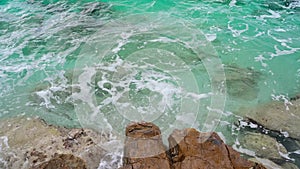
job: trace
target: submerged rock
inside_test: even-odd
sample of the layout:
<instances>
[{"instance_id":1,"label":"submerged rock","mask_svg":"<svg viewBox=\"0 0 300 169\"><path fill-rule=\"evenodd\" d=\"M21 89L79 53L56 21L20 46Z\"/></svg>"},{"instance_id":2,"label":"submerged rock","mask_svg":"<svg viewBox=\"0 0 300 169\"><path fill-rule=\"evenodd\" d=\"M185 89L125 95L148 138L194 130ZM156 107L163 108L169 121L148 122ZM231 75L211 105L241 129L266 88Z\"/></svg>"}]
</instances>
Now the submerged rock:
<instances>
[{"instance_id":1,"label":"submerged rock","mask_svg":"<svg viewBox=\"0 0 300 169\"><path fill-rule=\"evenodd\" d=\"M300 140L300 101L299 99L295 100L292 100L290 105L284 105L284 103L277 101L273 101L269 103L261 105L256 108L252 109L246 111L246 118L250 119L250 120L255 122L270 130L277 131L283 133L286 137L290 137L295 139Z\"/></svg>"},{"instance_id":2,"label":"submerged rock","mask_svg":"<svg viewBox=\"0 0 300 169\"><path fill-rule=\"evenodd\" d=\"M266 158L275 161L282 161L283 159L281 155L282 154L286 154L288 153L285 147L281 144L276 141L276 139L264 134L251 132L247 132L239 136L239 140L240 144L243 149L247 149L252 151L255 152L255 155L262 158Z\"/></svg>"},{"instance_id":3,"label":"submerged rock","mask_svg":"<svg viewBox=\"0 0 300 169\"><path fill-rule=\"evenodd\" d=\"M259 91L258 84L257 84L260 77L260 73L248 68L248 69L239 68L235 66L228 66L228 65L224 67L226 76L226 80L227 92L230 96L241 99L246 100L251 100L256 99Z\"/></svg>"},{"instance_id":4,"label":"submerged rock","mask_svg":"<svg viewBox=\"0 0 300 169\"><path fill-rule=\"evenodd\" d=\"M240 154L224 143L219 136L215 133L201 133L194 129L187 129L183 130L175 130L169 138L169 143L171 150L171 155L174 169L200 169L204 168L211 169L219 168L226 169L232 169L236 168L243 169L250 169L248 168L257 169L265 169L262 165L249 161L240 157Z\"/></svg>"}]
</instances>

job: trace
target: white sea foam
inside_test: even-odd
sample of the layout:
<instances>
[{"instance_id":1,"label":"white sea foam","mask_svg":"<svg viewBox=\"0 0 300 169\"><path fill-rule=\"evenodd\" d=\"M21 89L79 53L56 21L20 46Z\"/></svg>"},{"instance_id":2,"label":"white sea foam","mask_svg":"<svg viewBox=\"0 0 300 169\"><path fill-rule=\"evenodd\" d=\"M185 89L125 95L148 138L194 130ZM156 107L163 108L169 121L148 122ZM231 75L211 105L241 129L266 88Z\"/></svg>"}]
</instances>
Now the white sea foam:
<instances>
[{"instance_id":1,"label":"white sea foam","mask_svg":"<svg viewBox=\"0 0 300 169\"><path fill-rule=\"evenodd\" d=\"M265 32L259 32L253 37L257 38L255 37L259 37L265 34Z\"/></svg>"},{"instance_id":2,"label":"white sea foam","mask_svg":"<svg viewBox=\"0 0 300 169\"><path fill-rule=\"evenodd\" d=\"M288 37L285 39L280 39L277 37L273 35L272 36L272 31L270 30L268 30L267 33L268 36L272 38L276 41L280 43L292 43L292 39L289 37ZM276 30L278 30L277 28Z\"/></svg>"},{"instance_id":3,"label":"white sea foam","mask_svg":"<svg viewBox=\"0 0 300 169\"><path fill-rule=\"evenodd\" d=\"M106 98L99 106L99 110L102 107L112 103L114 105L122 112L126 111L126 108L132 112L137 111L142 114L155 114L158 110L163 111L172 107L174 103L173 100L174 95L178 95L180 90L175 86L171 83L165 82L168 80L174 81L171 76L164 75L164 73L155 71L148 68L148 70L142 70L140 66L126 61L124 62L116 60L118 61L109 65L110 68L107 69L105 65L97 65L102 71L103 75L102 76L101 81L97 82L98 87L102 87L106 83L110 83L112 86L112 88L108 90L107 89L103 89L110 93L112 97ZM147 99L150 99L150 107L135 107L133 103L127 103L131 102L127 95L130 90L129 85L133 84L135 85L135 91L141 91L145 89L149 90L154 94ZM155 105L155 100L151 101L155 96L158 100L161 96L160 102L156 103L156 107L151 106L154 102ZM113 79L108 79L105 77L113 71ZM135 76L140 73L141 78L136 80ZM119 87L125 88L121 92L116 89ZM125 98L127 102L122 102ZM107 70L109 72L103 72Z\"/></svg>"},{"instance_id":4,"label":"white sea foam","mask_svg":"<svg viewBox=\"0 0 300 169\"><path fill-rule=\"evenodd\" d=\"M205 34L205 36L207 40L212 42L212 41L216 40L217 36L216 34Z\"/></svg>"},{"instance_id":5,"label":"white sea foam","mask_svg":"<svg viewBox=\"0 0 300 169\"><path fill-rule=\"evenodd\" d=\"M98 169L111 169L118 168L122 166L122 156L123 152L111 152L106 154L104 154L106 155L102 158L98 167Z\"/></svg>"},{"instance_id":6,"label":"white sea foam","mask_svg":"<svg viewBox=\"0 0 300 169\"><path fill-rule=\"evenodd\" d=\"M185 97L191 98L192 99L196 102L202 99L204 99L209 97L214 94L210 92L208 93L204 93L200 94L196 93L186 92Z\"/></svg>"},{"instance_id":7,"label":"white sea foam","mask_svg":"<svg viewBox=\"0 0 300 169\"><path fill-rule=\"evenodd\" d=\"M283 101L287 111L288 109L289 111L289 105L293 105L289 100L289 98L287 96L283 95L280 94L280 95L271 94L272 99L278 101Z\"/></svg>"},{"instance_id":8,"label":"white sea foam","mask_svg":"<svg viewBox=\"0 0 300 169\"><path fill-rule=\"evenodd\" d=\"M275 29L274 30L274 31L281 32L286 32L286 30L281 28L277 28Z\"/></svg>"},{"instance_id":9,"label":"white sea foam","mask_svg":"<svg viewBox=\"0 0 300 169\"><path fill-rule=\"evenodd\" d=\"M251 122L240 121L239 125L242 127L247 127L254 128L258 128L258 125Z\"/></svg>"},{"instance_id":10,"label":"white sea foam","mask_svg":"<svg viewBox=\"0 0 300 169\"><path fill-rule=\"evenodd\" d=\"M292 152L291 153L299 154L300 156L300 149Z\"/></svg>"},{"instance_id":11,"label":"white sea foam","mask_svg":"<svg viewBox=\"0 0 300 169\"><path fill-rule=\"evenodd\" d=\"M158 42L167 43L172 42L176 42L178 41L165 37L160 37L157 39L153 39L148 41L151 42Z\"/></svg>"},{"instance_id":12,"label":"white sea foam","mask_svg":"<svg viewBox=\"0 0 300 169\"><path fill-rule=\"evenodd\" d=\"M230 7L236 6L236 2L238 1L235 0L231 0L229 4Z\"/></svg>"},{"instance_id":13,"label":"white sea foam","mask_svg":"<svg viewBox=\"0 0 300 169\"><path fill-rule=\"evenodd\" d=\"M243 147L238 144L235 143L232 147L233 149L241 153L246 154L250 156L256 156L255 152L251 150L243 148Z\"/></svg>"},{"instance_id":14,"label":"white sea foam","mask_svg":"<svg viewBox=\"0 0 300 169\"><path fill-rule=\"evenodd\" d=\"M244 23L237 26L241 27L244 27L244 29L235 29L234 26L230 26L232 25L230 24L235 25L231 23L234 21L232 20L230 20L227 25L227 28L232 32L232 36L234 37L238 37L239 36L243 33L247 31L248 31L249 27L248 24Z\"/></svg>"},{"instance_id":15,"label":"white sea foam","mask_svg":"<svg viewBox=\"0 0 300 169\"><path fill-rule=\"evenodd\" d=\"M290 2L292 3L289 4L289 8L293 8L291 9L296 8L300 8L300 1L298 0L294 0Z\"/></svg>"},{"instance_id":16,"label":"white sea foam","mask_svg":"<svg viewBox=\"0 0 300 169\"><path fill-rule=\"evenodd\" d=\"M122 32L120 36L122 39L117 42L118 43L117 47L116 47L113 49L112 50L113 53L117 53L121 50L124 45L128 43L128 37L129 39L131 35L132 37L133 33L132 32L126 33L127 32Z\"/></svg>"},{"instance_id":17,"label":"white sea foam","mask_svg":"<svg viewBox=\"0 0 300 169\"><path fill-rule=\"evenodd\" d=\"M281 17L280 13L274 11L270 9L267 11L270 15L261 15L257 18L259 19L272 18L280 18Z\"/></svg>"},{"instance_id":18,"label":"white sea foam","mask_svg":"<svg viewBox=\"0 0 300 169\"><path fill-rule=\"evenodd\" d=\"M40 106L44 106L49 109L55 108L55 106L51 103L50 99L53 98L53 95L50 90L44 90L40 91L36 92L36 93L39 97L43 99L43 100L40 104Z\"/></svg>"},{"instance_id":19,"label":"white sea foam","mask_svg":"<svg viewBox=\"0 0 300 169\"><path fill-rule=\"evenodd\" d=\"M1 153L3 149L9 148L8 139L8 137L6 136L1 136L0 139L0 151Z\"/></svg>"},{"instance_id":20,"label":"white sea foam","mask_svg":"<svg viewBox=\"0 0 300 169\"><path fill-rule=\"evenodd\" d=\"M291 158L289 157L290 153L283 153L280 151L278 151L281 157L282 157L289 160L294 161L296 160L293 158Z\"/></svg>"},{"instance_id":21,"label":"white sea foam","mask_svg":"<svg viewBox=\"0 0 300 169\"><path fill-rule=\"evenodd\" d=\"M0 166L8 167L6 166L8 165L6 160L2 158L2 153L4 153L3 151L6 149L10 148L8 144L8 137L6 136L1 136L0 139Z\"/></svg>"},{"instance_id":22,"label":"white sea foam","mask_svg":"<svg viewBox=\"0 0 300 169\"><path fill-rule=\"evenodd\" d=\"M268 60L264 57L262 56L264 55L260 55L254 58L256 62L260 62L263 67L267 67L268 66L264 61Z\"/></svg>"},{"instance_id":23,"label":"white sea foam","mask_svg":"<svg viewBox=\"0 0 300 169\"><path fill-rule=\"evenodd\" d=\"M282 45L283 46L291 50L280 50L277 45L274 45L275 53L271 53L271 55L270 55L272 58L277 56L286 55L292 54L298 51L299 49L300 51L300 48L293 48L289 46L286 45L286 43L281 43Z\"/></svg>"},{"instance_id":24,"label":"white sea foam","mask_svg":"<svg viewBox=\"0 0 300 169\"><path fill-rule=\"evenodd\" d=\"M289 133L285 131L280 131L281 135L282 133L284 137L289 137Z\"/></svg>"}]
</instances>

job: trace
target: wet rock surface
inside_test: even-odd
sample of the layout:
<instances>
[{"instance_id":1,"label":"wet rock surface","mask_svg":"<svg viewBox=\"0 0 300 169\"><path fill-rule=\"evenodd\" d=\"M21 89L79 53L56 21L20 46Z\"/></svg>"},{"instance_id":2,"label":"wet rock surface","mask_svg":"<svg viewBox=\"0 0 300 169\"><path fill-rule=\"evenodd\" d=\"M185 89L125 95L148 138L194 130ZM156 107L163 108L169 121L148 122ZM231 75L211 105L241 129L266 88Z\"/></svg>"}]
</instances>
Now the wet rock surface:
<instances>
[{"instance_id":1,"label":"wet rock surface","mask_svg":"<svg viewBox=\"0 0 300 169\"><path fill-rule=\"evenodd\" d=\"M246 118L270 130L277 131L283 133L288 137L295 138L293 139L300 140L300 101L299 99L294 99L296 100L291 100L289 104L286 105L285 106L283 102L277 101L273 101L269 103L261 105L259 107L246 111L246 115L245 113Z\"/></svg>"},{"instance_id":2,"label":"wet rock surface","mask_svg":"<svg viewBox=\"0 0 300 169\"><path fill-rule=\"evenodd\" d=\"M271 160L255 157L257 158L250 158L249 160L254 162L263 164L266 169L283 169L283 168L272 161Z\"/></svg>"},{"instance_id":3,"label":"wet rock surface","mask_svg":"<svg viewBox=\"0 0 300 169\"><path fill-rule=\"evenodd\" d=\"M266 103L264 103L253 108L242 109L239 111L244 118L237 126L241 127L241 131L239 135L239 143L234 145L240 153L245 153L251 156L261 157L264 161L268 159L274 162L283 168L300 167L300 162L299 149L300 145L298 144L300 137L300 129L299 131L300 123L300 105L299 94L289 99L283 96L274 97L276 100Z\"/></svg>"},{"instance_id":4,"label":"wet rock surface","mask_svg":"<svg viewBox=\"0 0 300 169\"><path fill-rule=\"evenodd\" d=\"M264 134L251 132L246 132L239 136L239 141L242 148L250 150L254 152L256 156L265 158L269 159L273 161L284 161L284 158L280 155L282 154L286 154L288 153L285 147L281 144L276 141L276 139Z\"/></svg>"},{"instance_id":5,"label":"wet rock surface","mask_svg":"<svg viewBox=\"0 0 300 169\"><path fill-rule=\"evenodd\" d=\"M239 152L255 158L257 159L269 169L272 163L279 165L275 168L288 168L288 166L295 166L300 164L299 162L300 158L299 153L300 146L297 143L298 141L294 139L287 136L285 132L274 131L264 128L264 126L252 122L254 121L244 120L240 119L237 130L239 134L234 144L233 143L233 148Z\"/></svg>"},{"instance_id":6,"label":"wet rock surface","mask_svg":"<svg viewBox=\"0 0 300 169\"><path fill-rule=\"evenodd\" d=\"M291 163L284 163L282 166L282 168L287 169L299 169L295 164Z\"/></svg>"},{"instance_id":7,"label":"wet rock surface","mask_svg":"<svg viewBox=\"0 0 300 169\"><path fill-rule=\"evenodd\" d=\"M73 156L75 155L69 154L55 154L55 156L50 160L39 165L35 167L30 168L33 169L87 169L87 167L85 161L78 157Z\"/></svg>"},{"instance_id":8,"label":"wet rock surface","mask_svg":"<svg viewBox=\"0 0 300 169\"><path fill-rule=\"evenodd\" d=\"M175 130L169 137L169 148L168 152L164 147L162 142L159 128L153 124L149 123L135 123L129 125L126 129L126 134L127 138L125 142L124 163L122 169L140 169L149 168L154 169L158 168L185 169L214 169L218 168L227 169L265 169L265 167L260 164L243 159L238 152L237 152L230 147L226 145L216 133L201 133L195 129Z\"/></svg>"},{"instance_id":9,"label":"wet rock surface","mask_svg":"<svg viewBox=\"0 0 300 169\"><path fill-rule=\"evenodd\" d=\"M1 147L0 156L0 169L24 169L40 167L42 163L49 161L48 166L51 164L58 164L61 159L67 159L80 161L77 157L85 161L87 169L94 169L98 167L99 163L106 152L100 147L96 143L106 138L91 130L85 129L73 129L61 128L48 125L39 119L19 117L11 119L1 120L0 125L0 143ZM74 156L56 156L60 154L71 154ZM49 160L53 159L53 161Z\"/></svg>"}]
</instances>

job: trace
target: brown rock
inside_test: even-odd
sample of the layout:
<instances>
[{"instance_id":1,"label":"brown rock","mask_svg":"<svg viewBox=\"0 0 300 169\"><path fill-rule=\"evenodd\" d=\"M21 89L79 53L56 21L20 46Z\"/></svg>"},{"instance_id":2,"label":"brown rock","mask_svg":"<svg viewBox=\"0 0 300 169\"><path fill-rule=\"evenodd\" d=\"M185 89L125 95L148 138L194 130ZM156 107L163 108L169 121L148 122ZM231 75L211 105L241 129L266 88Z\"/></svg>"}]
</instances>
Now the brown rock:
<instances>
[{"instance_id":1,"label":"brown rock","mask_svg":"<svg viewBox=\"0 0 300 169\"><path fill-rule=\"evenodd\" d=\"M216 133L201 133L194 129L175 130L169 138L169 145L170 149L167 154L161 139L161 133L158 127L151 123L141 122L143 123L134 123L129 125L126 129L126 135L124 155L124 161L123 166L119 169L195 169L267 169L260 164L246 160L240 157L240 154L224 143Z\"/></svg>"},{"instance_id":2,"label":"brown rock","mask_svg":"<svg viewBox=\"0 0 300 169\"><path fill-rule=\"evenodd\" d=\"M162 169L171 169L171 164L162 141L160 129L155 125L151 123L142 122L140 123L134 123L127 126L126 131L126 136L124 152L123 165L122 169Z\"/></svg>"},{"instance_id":3,"label":"brown rock","mask_svg":"<svg viewBox=\"0 0 300 169\"><path fill-rule=\"evenodd\" d=\"M250 169L248 168L257 169L266 169L262 165L246 160L240 157L240 154L224 143L216 133L201 133L196 130L191 128L192 129L178 130L174 131L169 138L169 143L172 161L174 169L213 169L219 168L226 169Z\"/></svg>"},{"instance_id":4,"label":"brown rock","mask_svg":"<svg viewBox=\"0 0 300 169\"><path fill-rule=\"evenodd\" d=\"M78 157L76 157L70 154L58 154L60 155L55 155L51 160L43 163L36 167L32 168L33 169L87 169L85 162L80 158Z\"/></svg>"}]
</instances>

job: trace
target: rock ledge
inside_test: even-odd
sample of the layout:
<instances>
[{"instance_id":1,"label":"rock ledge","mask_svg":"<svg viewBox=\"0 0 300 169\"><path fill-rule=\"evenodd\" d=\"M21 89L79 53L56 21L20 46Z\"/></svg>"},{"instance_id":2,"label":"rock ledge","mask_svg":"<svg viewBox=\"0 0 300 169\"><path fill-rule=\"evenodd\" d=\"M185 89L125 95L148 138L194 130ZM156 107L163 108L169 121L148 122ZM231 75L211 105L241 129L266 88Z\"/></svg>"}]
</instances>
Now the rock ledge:
<instances>
[{"instance_id":1,"label":"rock ledge","mask_svg":"<svg viewBox=\"0 0 300 169\"><path fill-rule=\"evenodd\" d=\"M263 165L244 159L240 155L240 154L224 143L216 133L202 133L192 128L181 130L175 130L169 137L169 151L163 145L159 128L155 124L143 122L141 123L133 123L126 127L126 134L127 138L125 142L123 166L119 169L162 169L160 168L169 169L214 169L218 168L227 169L266 169Z\"/></svg>"}]
</instances>

